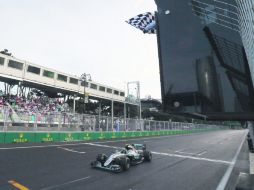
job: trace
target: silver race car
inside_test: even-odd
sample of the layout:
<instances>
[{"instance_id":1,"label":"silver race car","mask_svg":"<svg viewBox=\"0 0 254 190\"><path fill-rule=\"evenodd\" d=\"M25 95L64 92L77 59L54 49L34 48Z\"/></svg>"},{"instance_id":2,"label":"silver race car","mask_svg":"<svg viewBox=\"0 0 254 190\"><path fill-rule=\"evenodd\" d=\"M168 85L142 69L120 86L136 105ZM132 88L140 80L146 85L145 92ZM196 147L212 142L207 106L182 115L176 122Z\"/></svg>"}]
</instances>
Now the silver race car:
<instances>
[{"instance_id":1,"label":"silver race car","mask_svg":"<svg viewBox=\"0 0 254 190\"><path fill-rule=\"evenodd\" d=\"M91 162L91 166L94 168L96 168L110 171L114 172L125 171L129 169L130 165L130 159L126 156L125 151L125 150L116 150L114 153L109 156L108 156L105 154L99 154L96 159L95 161Z\"/></svg>"},{"instance_id":2,"label":"silver race car","mask_svg":"<svg viewBox=\"0 0 254 190\"><path fill-rule=\"evenodd\" d=\"M130 165L136 165L141 163L145 161L151 161L152 157L152 156L151 152L146 150L146 146L143 144L128 144L123 148L125 149L117 150L114 153L109 156L105 154L99 154L96 159L96 160L91 163L92 168L97 168L110 171L115 172L125 171L129 169Z\"/></svg>"}]
</instances>

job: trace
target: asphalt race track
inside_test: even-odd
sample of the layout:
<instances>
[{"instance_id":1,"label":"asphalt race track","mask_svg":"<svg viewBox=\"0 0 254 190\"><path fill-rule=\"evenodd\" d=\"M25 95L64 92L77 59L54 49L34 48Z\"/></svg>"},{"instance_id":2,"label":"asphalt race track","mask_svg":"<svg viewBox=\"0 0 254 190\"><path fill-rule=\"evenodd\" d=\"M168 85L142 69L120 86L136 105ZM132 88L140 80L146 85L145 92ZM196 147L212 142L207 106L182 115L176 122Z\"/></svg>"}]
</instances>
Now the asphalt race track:
<instances>
[{"instance_id":1,"label":"asphalt race track","mask_svg":"<svg viewBox=\"0 0 254 190\"><path fill-rule=\"evenodd\" d=\"M158 190L168 189L177 190L218 190L227 184L226 189L232 189L236 182L236 177L240 171L248 171L248 166L247 147L245 140L246 130L227 130L223 131L217 131L183 135L152 137L136 138L136 139L100 141L59 143L13 144L0 145L0 190L16 189L55 190L59 189L82 190L120 190ZM90 162L94 160L99 153L111 153L115 148L124 146L127 143L147 143L147 148L153 152L153 160L149 163L144 163L137 166L132 166L129 171L116 174L90 168Z\"/></svg>"}]
</instances>

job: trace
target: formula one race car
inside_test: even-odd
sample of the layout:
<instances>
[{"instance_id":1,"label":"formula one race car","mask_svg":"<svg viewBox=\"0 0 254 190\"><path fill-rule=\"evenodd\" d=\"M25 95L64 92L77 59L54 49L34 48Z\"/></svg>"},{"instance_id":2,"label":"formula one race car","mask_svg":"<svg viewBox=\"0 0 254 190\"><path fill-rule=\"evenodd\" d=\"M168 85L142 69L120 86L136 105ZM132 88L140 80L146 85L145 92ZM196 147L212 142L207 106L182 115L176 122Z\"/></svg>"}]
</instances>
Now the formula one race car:
<instances>
[{"instance_id":1,"label":"formula one race car","mask_svg":"<svg viewBox=\"0 0 254 190\"><path fill-rule=\"evenodd\" d=\"M144 161L150 161L152 160L152 156L151 152L146 150L146 145L144 144L129 144L125 145L125 150L121 151L125 153L130 160L130 164L133 165L135 165L143 162Z\"/></svg>"},{"instance_id":2,"label":"formula one race car","mask_svg":"<svg viewBox=\"0 0 254 190\"><path fill-rule=\"evenodd\" d=\"M130 165L135 165L143 162L144 161L151 161L152 157L152 156L151 152L146 150L146 146L142 144L127 144L124 149L118 150L117 150L112 154L109 157L105 154L100 154L98 155L96 160L91 163L92 168L97 168L110 171L115 172L125 171L129 169Z\"/></svg>"}]
</instances>

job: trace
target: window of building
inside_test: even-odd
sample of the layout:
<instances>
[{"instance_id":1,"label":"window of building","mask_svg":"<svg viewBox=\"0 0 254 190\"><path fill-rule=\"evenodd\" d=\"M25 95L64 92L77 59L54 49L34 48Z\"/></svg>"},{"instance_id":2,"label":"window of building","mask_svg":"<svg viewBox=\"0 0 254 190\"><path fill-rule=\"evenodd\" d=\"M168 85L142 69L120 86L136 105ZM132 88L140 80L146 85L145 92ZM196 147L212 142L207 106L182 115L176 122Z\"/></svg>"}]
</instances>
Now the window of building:
<instances>
[{"instance_id":1,"label":"window of building","mask_svg":"<svg viewBox=\"0 0 254 190\"><path fill-rule=\"evenodd\" d=\"M120 92L120 96L123 96L124 98L125 94L124 92Z\"/></svg>"},{"instance_id":2,"label":"window of building","mask_svg":"<svg viewBox=\"0 0 254 190\"><path fill-rule=\"evenodd\" d=\"M60 74L59 73L57 78L60 82L61 81L67 82L67 76Z\"/></svg>"},{"instance_id":3,"label":"window of building","mask_svg":"<svg viewBox=\"0 0 254 190\"><path fill-rule=\"evenodd\" d=\"M34 74L40 75L40 68L29 65L28 66L27 71Z\"/></svg>"},{"instance_id":4,"label":"window of building","mask_svg":"<svg viewBox=\"0 0 254 190\"><path fill-rule=\"evenodd\" d=\"M70 78L69 82L73 84L77 84L76 85L78 84L78 79L72 78Z\"/></svg>"},{"instance_id":5,"label":"window of building","mask_svg":"<svg viewBox=\"0 0 254 190\"><path fill-rule=\"evenodd\" d=\"M85 87L88 87L89 85L89 83L87 82L85 82ZM82 81L81 84L81 86L84 86L84 81Z\"/></svg>"},{"instance_id":6,"label":"window of building","mask_svg":"<svg viewBox=\"0 0 254 190\"><path fill-rule=\"evenodd\" d=\"M44 70L43 72L43 76L50 78L54 78L54 72L48 71L49 70Z\"/></svg>"},{"instance_id":7,"label":"window of building","mask_svg":"<svg viewBox=\"0 0 254 190\"><path fill-rule=\"evenodd\" d=\"M114 89L114 94L117 95L119 95L119 91L115 90Z\"/></svg>"},{"instance_id":8,"label":"window of building","mask_svg":"<svg viewBox=\"0 0 254 190\"><path fill-rule=\"evenodd\" d=\"M9 60L8 67L14 68L20 70L24 69L23 68L23 63L17 62L18 61Z\"/></svg>"},{"instance_id":9,"label":"window of building","mask_svg":"<svg viewBox=\"0 0 254 190\"><path fill-rule=\"evenodd\" d=\"M102 86L99 86L99 90L105 92L105 90L106 88Z\"/></svg>"},{"instance_id":10,"label":"window of building","mask_svg":"<svg viewBox=\"0 0 254 190\"><path fill-rule=\"evenodd\" d=\"M97 85L92 83L90 85L91 90L92 89L97 89Z\"/></svg>"},{"instance_id":11,"label":"window of building","mask_svg":"<svg viewBox=\"0 0 254 190\"><path fill-rule=\"evenodd\" d=\"M2 57L0 57L0 65L4 65L4 63L5 59Z\"/></svg>"},{"instance_id":12,"label":"window of building","mask_svg":"<svg viewBox=\"0 0 254 190\"><path fill-rule=\"evenodd\" d=\"M112 93L112 89L107 88L107 93Z\"/></svg>"}]
</instances>

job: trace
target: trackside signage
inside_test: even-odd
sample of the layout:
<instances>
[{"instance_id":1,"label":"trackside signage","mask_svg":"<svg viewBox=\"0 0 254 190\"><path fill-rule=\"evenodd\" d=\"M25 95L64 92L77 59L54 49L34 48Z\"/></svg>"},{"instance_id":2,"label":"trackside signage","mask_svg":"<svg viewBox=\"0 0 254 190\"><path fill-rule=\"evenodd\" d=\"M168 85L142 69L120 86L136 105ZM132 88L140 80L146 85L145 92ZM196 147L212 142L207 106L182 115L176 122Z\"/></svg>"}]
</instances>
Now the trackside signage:
<instances>
[{"instance_id":1,"label":"trackside signage","mask_svg":"<svg viewBox=\"0 0 254 190\"><path fill-rule=\"evenodd\" d=\"M49 133L47 133L45 137L42 138L42 141L45 142L52 142L53 140L53 138L51 134Z\"/></svg>"},{"instance_id":2,"label":"trackside signage","mask_svg":"<svg viewBox=\"0 0 254 190\"><path fill-rule=\"evenodd\" d=\"M15 143L28 142L28 139L24 137L24 134L23 133L19 133L18 138L14 138L13 141Z\"/></svg>"},{"instance_id":3,"label":"trackside signage","mask_svg":"<svg viewBox=\"0 0 254 190\"><path fill-rule=\"evenodd\" d=\"M194 130L180 130L158 131L140 131L136 132L132 131L120 132L1 132L0 135L0 143L14 143L37 142L49 142L68 141L87 140L110 139L123 138L138 137L151 136L166 135L185 134L199 132L211 131L214 129L206 129L198 130L192 129Z\"/></svg>"}]
</instances>

